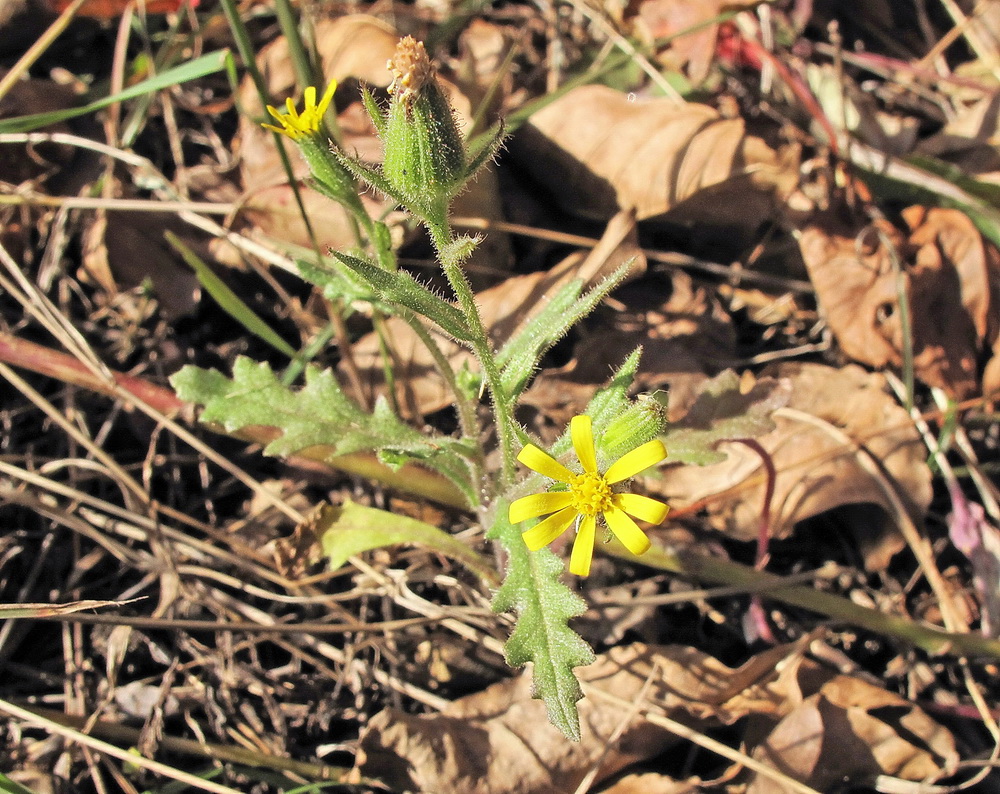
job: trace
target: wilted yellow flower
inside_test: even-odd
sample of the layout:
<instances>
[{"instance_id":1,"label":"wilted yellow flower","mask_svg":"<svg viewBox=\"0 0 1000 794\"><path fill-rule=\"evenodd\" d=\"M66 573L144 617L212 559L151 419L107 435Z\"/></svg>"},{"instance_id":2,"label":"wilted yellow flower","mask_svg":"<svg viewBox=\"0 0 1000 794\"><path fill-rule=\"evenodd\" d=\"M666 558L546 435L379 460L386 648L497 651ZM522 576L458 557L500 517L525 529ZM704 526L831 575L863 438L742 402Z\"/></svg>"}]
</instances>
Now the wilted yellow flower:
<instances>
[{"instance_id":1,"label":"wilted yellow flower","mask_svg":"<svg viewBox=\"0 0 1000 794\"><path fill-rule=\"evenodd\" d=\"M287 113L283 113L268 104L267 110L281 126L263 123L263 127L283 134L295 140L305 136L318 134L322 126L323 118L332 100L337 88L337 81L331 81L319 102L316 102L317 90L312 86L307 87L304 92L304 108L301 114L296 110L294 102L290 97L286 101Z\"/></svg>"},{"instance_id":2,"label":"wilted yellow flower","mask_svg":"<svg viewBox=\"0 0 1000 794\"><path fill-rule=\"evenodd\" d=\"M574 521L578 521L577 536L573 546L569 569L574 574L585 577L589 573L595 540L597 517L601 513L607 526L628 550L639 556L650 548L650 540L630 516L655 524L662 522L670 508L661 502L638 494L616 492L613 487L663 460L668 453L660 440L649 441L621 457L603 473L598 471L591 418L583 414L572 418L570 429L572 442L583 471L577 475L535 445L527 444L518 455L518 460L530 469L567 485L569 490L535 494L515 500L509 507L509 520L514 523L552 513L549 517L523 533L524 542L533 551L540 549L559 537Z\"/></svg>"}]
</instances>

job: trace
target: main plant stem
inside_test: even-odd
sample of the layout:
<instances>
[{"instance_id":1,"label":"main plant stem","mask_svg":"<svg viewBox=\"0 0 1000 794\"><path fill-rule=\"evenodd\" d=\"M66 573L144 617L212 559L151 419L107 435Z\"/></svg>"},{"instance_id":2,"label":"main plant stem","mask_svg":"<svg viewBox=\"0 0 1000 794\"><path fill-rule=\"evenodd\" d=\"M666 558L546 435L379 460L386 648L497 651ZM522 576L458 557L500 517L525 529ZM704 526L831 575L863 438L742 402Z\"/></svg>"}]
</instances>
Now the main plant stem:
<instances>
[{"instance_id":1,"label":"main plant stem","mask_svg":"<svg viewBox=\"0 0 1000 794\"><path fill-rule=\"evenodd\" d=\"M516 465L516 437L514 429L513 403L504 390L498 365L471 287L461 265L461 257L456 249L454 236L446 219L439 222L427 220L427 226L438 254L440 263L465 317L472 336L471 343L474 354L480 363L492 403L502 460L500 488L504 488L513 482Z\"/></svg>"}]
</instances>

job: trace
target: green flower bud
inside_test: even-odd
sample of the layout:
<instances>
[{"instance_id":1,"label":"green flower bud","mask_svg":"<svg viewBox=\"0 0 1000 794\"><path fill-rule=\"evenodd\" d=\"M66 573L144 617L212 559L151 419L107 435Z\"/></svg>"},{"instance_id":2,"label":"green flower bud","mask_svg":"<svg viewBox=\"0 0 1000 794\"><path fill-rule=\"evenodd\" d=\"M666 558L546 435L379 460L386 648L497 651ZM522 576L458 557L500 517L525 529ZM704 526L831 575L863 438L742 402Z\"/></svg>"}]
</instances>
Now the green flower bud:
<instances>
[{"instance_id":1,"label":"green flower bud","mask_svg":"<svg viewBox=\"0 0 1000 794\"><path fill-rule=\"evenodd\" d=\"M468 174L465 144L450 103L437 81L434 68L429 59L423 44L408 36L401 40L388 66L394 77L390 87L391 101L383 132L384 151L383 172L385 179L404 200L409 208L431 221L439 223L444 220L450 200L462 187Z\"/></svg>"},{"instance_id":2,"label":"green flower bud","mask_svg":"<svg viewBox=\"0 0 1000 794\"><path fill-rule=\"evenodd\" d=\"M608 460L615 460L627 452L657 437L666 429L667 419L666 392L658 392L651 395L641 395L624 411L612 420L598 441L599 452Z\"/></svg>"}]
</instances>

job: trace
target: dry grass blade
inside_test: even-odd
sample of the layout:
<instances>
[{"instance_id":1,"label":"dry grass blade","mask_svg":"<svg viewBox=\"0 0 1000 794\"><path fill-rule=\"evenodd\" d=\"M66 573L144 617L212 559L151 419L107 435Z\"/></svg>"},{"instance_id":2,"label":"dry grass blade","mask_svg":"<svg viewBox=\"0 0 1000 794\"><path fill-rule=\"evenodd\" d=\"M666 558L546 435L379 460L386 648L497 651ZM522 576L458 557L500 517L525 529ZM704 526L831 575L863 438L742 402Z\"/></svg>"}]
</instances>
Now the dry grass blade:
<instances>
[{"instance_id":1,"label":"dry grass blade","mask_svg":"<svg viewBox=\"0 0 1000 794\"><path fill-rule=\"evenodd\" d=\"M107 755L198 789L216 794L241 794L239 790L211 782L159 762L151 760L50 720L6 701L0 699L0 712L31 726L41 727L51 734L60 736L72 743Z\"/></svg>"}]
</instances>

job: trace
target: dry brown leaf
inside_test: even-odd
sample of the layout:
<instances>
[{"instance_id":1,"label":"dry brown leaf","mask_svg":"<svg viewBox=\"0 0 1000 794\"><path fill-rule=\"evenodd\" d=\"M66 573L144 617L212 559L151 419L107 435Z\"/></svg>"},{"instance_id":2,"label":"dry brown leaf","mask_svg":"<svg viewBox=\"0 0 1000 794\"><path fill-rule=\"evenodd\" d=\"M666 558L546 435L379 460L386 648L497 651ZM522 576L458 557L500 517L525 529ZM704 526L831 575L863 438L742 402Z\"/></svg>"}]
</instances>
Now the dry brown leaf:
<instances>
[{"instance_id":1,"label":"dry brown leaf","mask_svg":"<svg viewBox=\"0 0 1000 794\"><path fill-rule=\"evenodd\" d=\"M857 540L869 570L882 568L903 543L893 529L894 507L880 485L859 461L852 447L843 443L840 434L864 446L873 455L891 483L914 512L922 515L931 501L931 476L923 444L904 411L886 391L883 377L852 365L839 369L816 364L783 364L764 374L789 380L792 390L788 407L775 413L776 429L758 440L770 454L778 473L771 508L771 537L787 537L796 523L834 508L855 506L851 527L858 530ZM708 523L715 529L744 541L757 538L764 491L763 465L759 456L743 444L727 443L719 447L729 455L723 463L701 467L683 466L665 468L661 479L646 482L678 507L707 499Z\"/></svg>"},{"instance_id":2,"label":"dry brown leaf","mask_svg":"<svg viewBox=\"0 0 1000 794\"><path fill-rule=\"evenodd\" d=\"M72 171L68 167L77 155L77 148L68 145L48 142L28 145L7 144L0 146L0 182L16 185L32 180L43 183L50 177L67 178L65 171ZM70 87L57 84L49 80L31 78L14 81L9 90L0 100L0 118L64 110L78 104L78 99ZM67 122L60 122L43 128L44 132L68 133L72 131ZM6 77L7 69L0 69L0 78ZM5 31L0 38L5 39L10 33Z\"/></svg>"},{"instance_id":3,"label":"dry brown leaf","mask_svg":"<svg viewBox=\"0 0 1000 794\"><path fill-rule=\"evenodd\" d=\"M586 697L580 704L582 741L573 743L547 722L544 703L531 697L531 675L526 673L454 702L443 714L411 715L390 708L374 716L361 740L360 772L381 780L392 788L451 794L551 794L571 792L596 765L596 783L638 761L654 756L678 741L676 737L629 712L631 704L653 703L680 719L703 719L709 725L730 724L748 714L765 714L776 720L798 702L797 666L787 665L783 676L774 673L789 648L774 648L735 670L693 648L678 646L651 646L638 643L611 649L593 664L577 670L585 692L603 692L612 697ZM609 738L625 723L619 741L609 745Z\"/></svg>"},{"instance_id":4,"label":"dry brown leaf","mask_svg":"<svg viewBox=\"0 0 1000 794\"><path fill-rule=\"evenodd\" d=\"M512 151L536 179L547 186L566 211L593 218L608 218L620 209L634 209L639 220L660 216L710 188L714 211L732 222L748 223L747 217L771 206L770 196L753 186L794 183L796 177L762 141L746 136L742 120L721 118L715 110L705 105L679 104L664 98L631 101L629 97L605 86L592 85L576 88L536 113L511 144ZM727 190L735 198L731 203L724 201Z\"/></svg>"},{"instance_id":5,"label":"dry brown leaf","mask_svg":"<svg viewBox=\"0 0 1000 794\"><path fill-rule=\"evenodd\" d=\"M107 211L97 214L87 228L84 237L83 267L78 274L84 282L97 283L108 293L115 294L119 289L128 290L150 280L162 311L167 318L175 319L193 311L201 295L201 288L194 272L182 263L177 253L165 239L164 234L169 230L192 246L197 247L190 237L189 227L167 215L142 212Z\"/></svg>"},{"instance_id":6,"label":"dry brown leaf","mask_svg":"<svg viewBox=\"0 0 1000 794\"><path fill-rule=\"evenodd\" d=\"M609 223L600 243L587 255L571 256L549 271L510 277L500 284L477 293L476 298L484 324L494 345L499 348L567 282L575 278L581 279L587 287L592 286L626 262L632 261L630 274L637 277L645 270L645 261L637 244L634 218L623 212ZM452 404L453 395L437 372L432 358L413 330L405 322L391 317L384 324L386 340L393 355L393 369L396 377L397 401L406 416L413 417L433 412ZM380 385L384 382L381 346L378 335L371 333L359 340L353 347L353 359L368 383ZM456 370L474 360L467 349L442 338L439 345Z\"/></svg>"},{"instance_id":7,"label":"dry brown leaf","mask_svg":"<svg viewBox=\"0 0 1000 794\"><path fill-rule=\"evenodd\" d=\"M863 231L848 225L833 212L825 214L803 231L799 244L821 307L845 355L873 367L902 366L903 332L897 300L897 276L886 240L897 251L904 270L903 279L910 308L916 375L925 383L943 388L960 399L977 391L976 363L981 350L993 343L1000 320L994 290L1000 267L996 251L986 243L967 216L956 210L911 208L903 214L911 230L907 237L885 222Z\"/></svg>"},{"instance_id":8,"label":"dry brown leaf","mask_svg":"<svg viewBox=\"0 0 1000 794\"><path fill-rule=\"evenodd\" d=\"M308 248L313 246L271 135L256 122L266 115L253 84L248 77L240 86L239 99L246 112L240 115L240 148L242 176L246 192L245 215L264 235ZM315 24L314 36L324 78L342 83L358 80L374 88L386 88L392 79L385 63L393 56L399 36L390 26L371 16L350 15L333 20L321 20ZM342 206L310 189L300 192L321 250L347 248L357 245L355 228ZM343 150L373 163L381 158L381 145L360 103L359 93L347 86L336 97L338 109L346 101L351 102L337 114ZM275 105L294 93L296 82L287 42L282 36L261 50L257 60ZM485 168L467 190L458 196L453 208L456 215L490 219L502 218L495 174ZM506 236L493 233L473 257L476 264L504 269L508 256ZM468 124L472 114L470 103L454 86L442 80L461 124ZM379 217L394 205L367 191L361 198L373 217ZM301 157L293 152L292 161L297 178L304 180L309 172ZM402 215L397 213L386 219L402 233Z\"/></svg>"},{"instance_id":9,"label":"dry brown leaf","mask_svg":"<svg viewBox=\"0 0 1000 794\"><path fill-rule=\"evenodd\" d=\"M877 775L886 775L912 781L919 781L953 771L958 759L953 736L912 703L890 692L855 678L836 676L785 717L754 752L754 757L768 763L793 778L821 791L829 791L851 783L858 785L873 782ZM757 776L750 786L747 794L773 794L793 790L770 778Z\"/></svg>"},{"instance_id":10,"label":"dry brown leaf","mask_svg":"<svg viewBox=\"0 0 1000 794\"><path fill-rule=\"evenodd\" d=\"M698 794L704 790L700 785L700 781L679 781L662 774L650 772L648 773L627 775L616 781L608 787L600 790L601 794Z\"/></svg>"}]
</instances>

